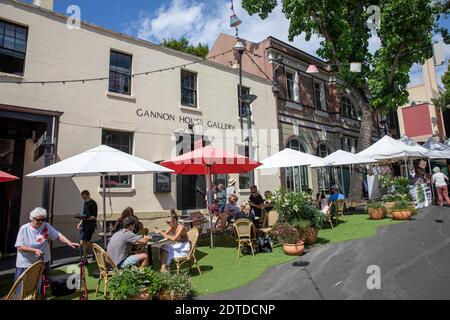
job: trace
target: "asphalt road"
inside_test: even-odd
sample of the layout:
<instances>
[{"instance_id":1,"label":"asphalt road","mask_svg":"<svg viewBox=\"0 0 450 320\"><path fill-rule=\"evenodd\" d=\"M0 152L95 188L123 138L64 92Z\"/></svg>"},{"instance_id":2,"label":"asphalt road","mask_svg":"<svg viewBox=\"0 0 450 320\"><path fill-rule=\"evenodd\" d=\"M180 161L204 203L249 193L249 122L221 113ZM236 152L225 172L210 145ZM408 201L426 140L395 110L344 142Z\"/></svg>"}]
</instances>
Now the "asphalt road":
<instances>
[{"instance_id":1,"label":"asphalt road","mask_svg":"<svg viewBox=\"0 0 450 320\"><path fill-rule=\"evenodd\" d=\"M450 299L450 207L440 208L434 206L420 211L411 221L379 228L375 237L316 247L305 253L294 262L269 268L260 278L249 284L234 290L219 294L199 297L198 299L230 300L235 299L254 300L252 299L277 300L323 299L327 300L340 299ZM372 274L367 273L368 266L377 265L380 269L380 289L368 289L367 283Z\"/></svg>"}]
</instances>

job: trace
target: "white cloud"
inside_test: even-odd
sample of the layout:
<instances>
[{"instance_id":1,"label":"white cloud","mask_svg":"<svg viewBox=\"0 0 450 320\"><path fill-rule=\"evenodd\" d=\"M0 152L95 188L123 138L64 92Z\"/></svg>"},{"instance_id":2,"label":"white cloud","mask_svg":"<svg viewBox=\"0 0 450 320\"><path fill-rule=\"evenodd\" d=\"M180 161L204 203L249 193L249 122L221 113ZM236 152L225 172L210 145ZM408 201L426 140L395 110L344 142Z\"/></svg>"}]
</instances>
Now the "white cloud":
<instances>
[{"instance_id":1,"label":"white cloud","mask_svg":"<svg viewBox=\"0 0 450 320\"><path fill-rule=\"evenodd\" d=\"M229 0L202 1L196 0L172 0L169 4L161 7L154 13L141 11L137 20L123 26L124 32L129 33L143 39L159 43L163 38L179 38L185 35L193 44L202 43L207 43L210 47L221 31L235 36L235 29L229 27L229 18L231 13ZM241 6L239 0L235 4L235 11L243 22L239 27L239 35L243 38L255 42L259 42L270 36L288 42L287 38L289 22L281 11L281 6L277 7L267 19L263 20L256 15L250 16ZM303 33L300 37L296 37L290 44L311 54L316 55L316 51L320 46L320 38L314 35L308 43Z\"/></svg>"}]
</instances>

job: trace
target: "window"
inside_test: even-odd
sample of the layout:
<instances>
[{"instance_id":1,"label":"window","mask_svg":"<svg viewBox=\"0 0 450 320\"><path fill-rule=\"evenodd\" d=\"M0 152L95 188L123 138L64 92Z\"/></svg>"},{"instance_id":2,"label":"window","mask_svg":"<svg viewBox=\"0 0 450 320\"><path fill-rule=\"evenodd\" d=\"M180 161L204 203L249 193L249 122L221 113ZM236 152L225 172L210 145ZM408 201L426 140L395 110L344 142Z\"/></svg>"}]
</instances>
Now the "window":
<instances>
[{"instance_id":1,"label":"window","mask_svg":"<svg viewBox=\"0 0 450 320\"><path fill-rule=\"evenodd\" d=\"M237 86L238 92L238 98L240 102L239 105L239 116L242 117L247 117L247 112L249 108L251 112L251 105L247 103L240 101L239 96L240 92L239 91L239 85ZM242 86L242 95L250 95L250 88L248 87Z\"/></svg>"},{"instance_id":2,"label":"window","mask_svg":"<svg viewBox=\"0 0 450 320\"><path fill-rule=\"evenodd\" d=\"M301 191L305 191L309 186L308 171L307 166L302 166L300 167L294 167L286 168L286 184L287 188L296 192ZM303 144L299 140L295 139L291 139L287 144L287 148L288 148L306 153L306 150Z\"/></svg>"},{"instance_id":3,"label":"window","mask_svg":"<svg viewBox=\"0 0 450 320\"><path fill-rule=\"evenodd\" d=\"M360 116L356 109L351 102L347 97L342 97L340 103L340 113L343 117L355 120L360 120Z\"/></svg>"},{"instance_id":4,"label":"window","mask_svg":"<svg viewBox=\"0 0 450 320\"><path fill-rule=\"evenodd\" d=\"M254 172L252 171L253 172L241 173L239 176L239 189L242 190L246 189L250 189L251 185L250 184L252 179L254 181ZM241 145L239 146L238 147L238 154L243 155L247 157L249 157L249 150L248 146L245 146Z\"/></svg>"},{"instance_id":5,"label":"window","mask_svg":"<svg viewBox=\"0 0 450 320\"><path fill-rule=\"evenodd\" d=\"M319 191L321 191L328 192L329 188L333 185L335 184L335 177L333 168L327 166L326 168L319 168L318 171L318 183ZM324 144L320 144L317 149L316 152L316 156L323 158L327 156L331 153L330 149Z\"/></svg>"},{"instance_id":6,"label":"window","mask_svg":"<svg viewBox=\"0 0 450 320\"><path fill-rule=\"evenodd\" d=\"M293 72L287 71L286 72L286 78L287 84L286 82L287 94L287 99L293 101L294 101L294 86L295 76Z\"/></svg>"},{"instance_id":7,"label":"window","mask_svg":"<svg viewBox=\"0 0 450 320\"><path fill-rule=\"evenodd\" d=\"M170 193L171 191L171 173L156 173L153 175L154 181L154 193ZM157 161L156 164L159 164L163 161Z\"/></svg>"},{"instance_id":8,"label":"window","mask_svg":"<svg viewBox=\"0 0 450 320\"><path fill-rule=\"evenodd\" d=\"M132 143L133 137L132 133L112 131L108 130L102 130L102 144L106 145L119 150L128 154L132 154ZM132 184L132 176L131 175L127 176L109 176L109 187L114 188L131 188Z\"/></svg>"},{"instance_id":9,"label":"window","mask_svg":"<svg viewBox=\"0 0 450 320\"><path fill-rule=\"evenodd\" d=\"M193 107L197 108L197 74L195 73L184 70L181 70L181 105L186 106Z\"/></svg>"},{"instance_id":10,"label":"window","mask_svg":"<svg viewBox=\"0 0 450 320\"><path fill-rule=\"evenodd\" d=\"M110 64L109 87L109 91L122 94L131 95L131 80L132 60L132 56L114 51L110 51Z\"/></svg>"},{"instance_id":11,"label":"window","mask_svg":"<svg viewBox=\"0 0 450 320\"><path fill-rule=\"evenodd\" d=\"M317 109L325 111L327 110L325 100L325 96L323 83L318 82L314 82L314 91L316 107Z\"/></svg>"},{"instance_id":12,"label":"window","mask_svg":"<svg viewBox=\"0 0 450 320\"><path fill-rule=\"evenodd\" d=\"M18 75L24 75L25 58L26 52L28 29L2 20L0 20L0 72L8 73Z\"/></svg>"}]
</instances>

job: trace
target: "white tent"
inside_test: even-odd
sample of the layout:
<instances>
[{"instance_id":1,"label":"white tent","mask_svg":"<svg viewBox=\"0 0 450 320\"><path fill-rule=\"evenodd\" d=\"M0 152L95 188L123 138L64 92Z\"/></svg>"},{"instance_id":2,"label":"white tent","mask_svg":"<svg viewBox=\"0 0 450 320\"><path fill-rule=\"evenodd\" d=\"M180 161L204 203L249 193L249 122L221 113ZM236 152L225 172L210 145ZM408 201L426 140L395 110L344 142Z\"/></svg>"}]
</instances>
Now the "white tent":
<instances>
[{"instance_id":1,"label":"white tent","mask_svg":"<svg viewBox=\"0 0 450 320\"><path fill-rule=\"evenodd\" d=\"M449 139L445 141L444 144L450 147L450 139Z\"/></svg>"},{"instance_id":2,"label":"white tent","mask_svg":"<svg viewBox=\"0 0 450 320\"><path fill-rule=\"evenodd\" d=\"M410 146L415 148L421 152L425 154L424 157L432 159L446 159L450 157L450 152L443 151L430 149L431 148L426 148L422 146L404 134L400 139L400 141Z\"/></svg>"},{"instance_id":3,"label":"white tent","mask_svg":"<svg viewBox=\"0 0 450 320\"><path fill-rule=\"evenodd\" d=\"M425 143L423 146L424 147L430 150L437 151L444 153L450 160L450 146L447 146L447 145L436 140L430 137Z\"/></svg>"},{"instance_id":4,"label":"white tent","mask_svg":"<svg viewBox=\"0 0 450 320\"><path fill-rule=\"evenodd\" d=\"M424 148L420 146L410 146L400 140L396 140L386 135L366 149L358 153L358 155L368 157L377 160L388 160L401 159L415 157L417 158L428 157L429 151Z\"/></svg>"},{"instance_id":5,"label":"white tent","mask_svg":"<svg viewBox=\"0 0 450 320\"><path fill-rule=\"evenodd\" d=\"M307 166L315 165L316 166L325 166L326 164L322 158L288 148L283 150L259 162L264 164L255 170L265 169L282 168L288 167Z\"/></svg>"},{"instance_id":6,"label":"white tent","mask_svg":"<svg viewBox=\"0 0 450 320\"><path fill-rule=\"evenodd\" d=\"M113 175L129 175L153 173L164 172L173 172L173 170L163 167L154 163L107 146L103 145L89 150L27 175L27 177L66 177L101 176L103 187L103 207L104 221L103 225L104 229L105 249L106 247L106 176Z\"/></svg>"}]
</instances>

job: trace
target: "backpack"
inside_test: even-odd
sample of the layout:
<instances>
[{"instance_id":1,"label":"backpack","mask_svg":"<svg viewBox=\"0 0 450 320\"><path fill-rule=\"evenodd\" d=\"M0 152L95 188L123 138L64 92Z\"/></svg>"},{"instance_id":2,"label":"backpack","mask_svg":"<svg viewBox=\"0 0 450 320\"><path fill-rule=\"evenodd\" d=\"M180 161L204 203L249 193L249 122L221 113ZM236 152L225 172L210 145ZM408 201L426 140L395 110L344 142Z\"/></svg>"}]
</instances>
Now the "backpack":
<instances>
[{"instance_id":1,"label":"backpack","mask_svg":"<svg viewBox=\"0 0 450 320\"><path fill-rule=\"evenodd\" d=\"M273 250L273 245L271 240L269 236L268 235L258 236L259 251L263 253L271 253Z\"/></svg>"}]
</instances>

